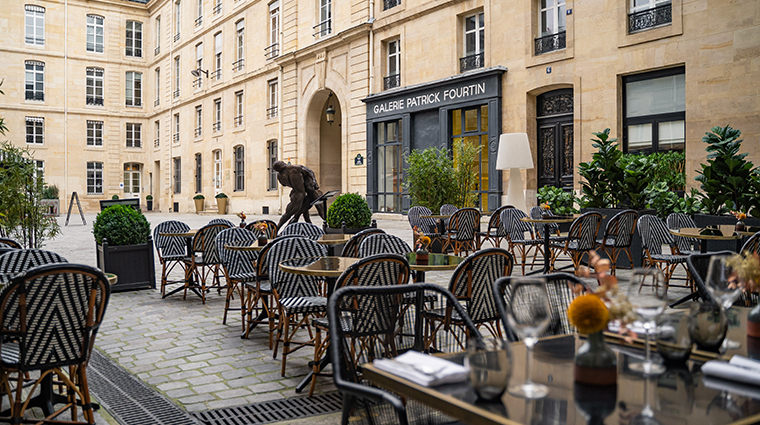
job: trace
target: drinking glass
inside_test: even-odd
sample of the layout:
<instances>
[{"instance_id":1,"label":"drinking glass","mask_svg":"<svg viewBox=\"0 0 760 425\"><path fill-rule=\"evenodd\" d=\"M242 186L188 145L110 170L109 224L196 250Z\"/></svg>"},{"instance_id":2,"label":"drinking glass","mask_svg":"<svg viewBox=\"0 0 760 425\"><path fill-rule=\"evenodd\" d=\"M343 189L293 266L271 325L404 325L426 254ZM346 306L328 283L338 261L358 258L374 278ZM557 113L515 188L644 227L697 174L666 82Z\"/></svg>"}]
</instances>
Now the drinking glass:
<instances>
[{"instance_id":1,"label":"drinking glass","mask_svg":"<svg viewBox=\"0 0 760 425\"><path fill-rule=\"evenodd\" d=\"M477 340L471 339L468 346L465 364L469 369L470 384L480 398L487 400L494 400L499 398L505 390L511 374L511 356L508 344L499 337L485 340Z\"/></svg>"},{"instance_id":2,"label":"drinking glass","mask_svg":"<svg viewBox=\"0 0 760 425\"><path fill-rule=\"evenodd\" d=\"M656 375L665 372L665 366L651 362L651 354L650 341L652 330L656 328L656 317L665 310L667 299L667 290L662 273L656 267L646 269L633 269L628 293L628 299L635 313L641 321L645 330L645 362L632 364L629 368L647 375Z\"/></svg>"},{"instance_id":3,"label":"drinking glass","mask_svg":"<svg viewBox=\"0 0 760 425\"><path fill-rule=\"evenodd\" d=\"M647 374L645 378L644 387L644 402L645 404L641 412L630 420L629 425L662 425L662 423L655 418L653 408L652 410L651 405L649 391L651 376L651 374Z\"/></svg>"},{"instance_id":4,"label":"drinking glass","mask_svg":"<svg viewBox=\"0 0 760 425\"><path fill-rule=\"evenodd\" d=\"M715 255L711 257L705 282L708 290L715 300L721 307L725 311L729 309L737 299L741 296L742 290L738 285L738 276L731 266L725 261L731 256L727 255ZM739 348L741 343L727 338L723 340L723 350Z\"/></svg>"},{"instance_id":5,"label":"drinking glass","mask_svg":"<svg viewBox=\"0 0 760 425\"><path fill-rule=\"evenodd\" d=\"M551 321L551 310L545 279L526 278L513 280L507 308L507 321L510 327L524 343L526 347L526 381L522 384L509 387L508 392L515 396L530 399L542 398L549 394L548 388L544 385L534 383L531 378L532 351L534 346L538 341L538 337Z\"/></svg>"}]
</instances>

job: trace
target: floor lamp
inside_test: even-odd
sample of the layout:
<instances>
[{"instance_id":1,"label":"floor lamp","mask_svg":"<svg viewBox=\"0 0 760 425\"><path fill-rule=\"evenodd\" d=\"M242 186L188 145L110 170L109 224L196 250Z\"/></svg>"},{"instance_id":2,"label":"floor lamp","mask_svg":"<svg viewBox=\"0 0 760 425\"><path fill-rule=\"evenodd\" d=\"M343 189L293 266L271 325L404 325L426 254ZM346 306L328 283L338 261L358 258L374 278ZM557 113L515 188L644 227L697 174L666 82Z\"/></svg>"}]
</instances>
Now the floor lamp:
<instances>
[{"instance_id":1,"label":"floor lamp","mask_svg":"<svg viewBox=\"0 0 760 425\"><path fill-rule=\"evenodd\" d=\"M504 205L511 205L523 211L527 211L520 169L534 169L534 164L532 158L528 136L526 133L508 133L500 135L500 139L497 157L496 166L496 170L510 170L509 184Z\"/></svg>"}]
</instances>

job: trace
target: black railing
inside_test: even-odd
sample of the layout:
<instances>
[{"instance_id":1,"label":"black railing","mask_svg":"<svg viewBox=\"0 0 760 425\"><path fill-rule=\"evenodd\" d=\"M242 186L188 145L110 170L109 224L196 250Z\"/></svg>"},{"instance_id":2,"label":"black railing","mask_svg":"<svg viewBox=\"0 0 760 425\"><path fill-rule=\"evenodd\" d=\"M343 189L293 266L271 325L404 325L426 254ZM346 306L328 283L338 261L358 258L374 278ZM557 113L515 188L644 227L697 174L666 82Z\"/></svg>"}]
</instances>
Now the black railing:
<instances>
[{"instance_id":1,"label":"black railing","mask_svg":"<svg viewBox=\"0 0 760 425\"><path fill-rule=\"evenodd\" d=\"M222 76L222 72L221 68L211 72L210 77L212 79L217 80L221 80Z\"/></svg>"},{"instance_id":2,"label":"black railing","mask_svg":"<svg viewBox=\"0 0 760 425\"><path fill-rule=\"evenodd\" d=\"M470 55L460 58L460 72L464 72L484 67L484 52L480 52L472 55Z\"/></svg>"},{"instance_id":3,"label":"black railing","mask_svg":"<svg viewBox=\"0 0 760 425\"><path fill-rule=\"evenodd\" d=\"M327 19L329 20L324 21L313 27L315 31L313 35L315 37L322 37L331 34L331 19Z\"/></svg>"},{"instance_id":4,"label":"black railing","mask_svg":"<svg viewBox=\"0 0 760 425\"><path fill-rule=\"evenodd\" d=\"M200 137L202 134L202 127L198 127L194 129L194 136L196 137Z\"/></svg>"},{"instance_id":5,"label":"black railing","mask_svg":"<svg viewBox=\"0 0 760 425\"><path fill-rule=\"evenodd\" d=\"M181 35L179 32L175 34L174 39L175 42L179 40Z\"/></svg>"},{"instance_id":6,"label":"black railing","mask_svg":"<svg viewBox=\"0 0 760 425\"><path fill-rule=\"evenodd\" d=\"M103 98L101 97L93 97L89 96L87 97L86 98L86 104L89 105L103 106L104 102Z\"/></svg>"},{"instance_id":7,"label":"black railing","mask_svg":"<svg viewBox=\"0 0 760 425\"><path fill-rule=\"evenodd\" d=\"M157 46L154 51L154 55L156 56L160 54L160 46Z\"/></svg>"},{"instance_id":8,"label":"black railing","mask_svg":"<svg viewBox=\"0 0 760 425\"><path fill-rule=\"evenodd\" d=\"M175 133L172 138L173 142L178 143L179 141L179 133Z\"/></svg>"},{"instance_id":9,"label":"black railing","mask_svg":"<svg viewBox=\"0 0 760 425\"><path fill-rule=\"evenodd\" d=\"M628 14L628 25L629 33L632 33L663 25L672 23L672 3L668 3L646 10Z\"/></svg>"},{"instance_id":10,"label":"black railing","mask_svg":"<svg viewBox=\"0 0 760 425\"><path fill-rule=\"evenodd\" d=\"M237 126L241 126L243 123L243 117L241 114L240 116L236 116L234 119L234 125Z\"/></svg>"},{"instance_id":11,"label":"black railing","mask_svg":"<svg viewBox=\"0 0 760 425\"><path fill-rule=\"evenodd\" d=\"M400 80L401 82L400 74L396 74L394 75L386 76L383 80L383 84L384 90L392 89L393 88L400 87Z\"/></svg>"},{"instance_id":12,"label":"black railing","mask_svg":"<svg viewBox=\"0 0 760 425\"><path fill-rule=\"evenodd\" d=\"M549 52L566 48L566 31L556 33L541 37L535 39L535 55L540 55Z\"/></svg>"},{"instance_id":13,"label":"black railing","mask_svg":"<svg viewBox=\"0 0 760 425\"><path fill-rule=\"evenodd\" d=\"M215 132L221 131L221 122L219 121L212 123L212 130Z\"/></svg>"},{"instance_id":14,"label":"black railing","mask_svg":"<svg viewBox=\"0 0 760 425\"><path fill-rule=\"evenodd\" d=\"M28 100L44 101L44 92L25 91L25 99Z\"/></svg>"},{"instance_id":15,"label":"black railing","mask_svg":"<svg viewBox=\"0 0 760 425\"><path fill-rule=\"evenodd\" d=\"M178 98L180 95L180 91L181 90L177 89L173 92L173 97L176 98Z\"/></svg>"},{"instance_id":16,"label":"black railing","mask_svg":"<svg viewBox=\"0 0 760 425\"><path fill-rule=\"evenodd\" d=\"M213 10L213 14L216 15L221 13L222 11L222 4L220 1L220 3L214 6Z\"/></svg>"},{"instance_id":17,"label":"black railing","mask_svg":"<svg viewBox=\"0 0 760 425\"><path fill-rule=\"evenodd\" d=\"M268 119L272 118L276 118L278 114L278 108L277 106L273 106L273 107L267 109L267 117Z\"/></svg>"},{"instance_id":18,"label":"black railing","mask_svg":"<svg viewBox=\"0 0 760 425\"><path fill-rule=\"evenodd\" d=\"M154 140L154 147L157 148L160 146L160 140L161 139L157 138L155 139Z\"/></svg>"},{"instance_id":19,"label":"black railing","mask_svg":"<svg viewBox=\"0 0 760 425\"><path fill-rule=\"evenodd\" d=\"M197 27L202 25L203 21L203 17L201 16L199 16L199 17L195 19L195 26Z\"/></svg>"},{"instance_id":20,"label":"black railing","mask_svg":"<svg viewBox=\"0 0 760 425\"><path fill-rule=\"evenodd\" d=\"M232 68L233 72L239 71L244 69L244 59L240 59L232 63Z\"/></svg>"},{"instance_id":21,"label":"black railing","mask_svg":"<svg viewBox=\"0 0 760 425\"><path fill-rule=\"evenodd\" d=\"M159 106L160 102L160 99L156 99L154 102L154 106Z\"/></svg>"},{"instance_id":22,"label":"black railing","mask_svg":"<svg viewBox=\"0 0 760 425\"><path fill-rule=\"evenodd\" d=\"M278 56L279 56L279 43L275 43L265 48L265 55L266 59L272 59Z\"/></svg>"},{"instance_id":23,"label":"black railing","mask_svg":"<svg viewBox=\"0 0 760 425\"><path fill-rule=\"evenodd\" d=\"M386 10L394 7L400 5L401 1L399 0L383 0L383 10Z\"/></svg>"},{"instance_id":24,"label":"black railing","mask_svg":"<svg viewBox=\"0 0 760 425\"><path fill-rule=\"evenodd\" d=\"M193 88L201 88L202 86L202 77L199 77L193 80Z\"/></svg>"}]
</instances>

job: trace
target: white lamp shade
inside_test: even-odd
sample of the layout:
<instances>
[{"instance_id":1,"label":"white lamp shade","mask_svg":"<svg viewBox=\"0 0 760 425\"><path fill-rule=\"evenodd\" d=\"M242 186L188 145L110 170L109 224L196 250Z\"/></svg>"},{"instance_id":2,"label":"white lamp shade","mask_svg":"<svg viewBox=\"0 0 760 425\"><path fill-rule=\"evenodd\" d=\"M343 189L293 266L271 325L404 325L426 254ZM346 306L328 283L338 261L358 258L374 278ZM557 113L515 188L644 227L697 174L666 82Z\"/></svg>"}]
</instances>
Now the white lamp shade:
<instances>
[{"instance_id":1,"label":"white lamp shade","mask_svg":"<svg viewBox=\"0 0 760 425\"><path fill-rule=\"evenodd\" d=\"M500 139L496 163L496 170L505 170L514 168L519 169L530 169L534 168L528 135L525 133L507 133L500 135Z\"/></svg>"}]
</instances>

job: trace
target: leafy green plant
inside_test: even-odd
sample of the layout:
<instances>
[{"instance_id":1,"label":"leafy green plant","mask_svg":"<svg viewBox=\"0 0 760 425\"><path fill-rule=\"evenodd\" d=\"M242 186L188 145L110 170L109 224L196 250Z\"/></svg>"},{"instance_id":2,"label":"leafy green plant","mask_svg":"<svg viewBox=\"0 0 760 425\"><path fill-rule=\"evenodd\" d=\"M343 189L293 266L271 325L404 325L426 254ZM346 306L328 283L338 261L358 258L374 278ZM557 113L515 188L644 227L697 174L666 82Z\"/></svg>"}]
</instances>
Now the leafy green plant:
<instances>
[{"instance_id":1,"label":"leafy green plant","mask_svg":"<svg viewBox=\"0 0 760 425\"><path fill-rule=\"evenodd\" d=\"M652 163L651 158L647 156L634 155L628 157L624 160L619 161L623 166L623 179L619 182L620 193L619 198L622 202L627 203L628 207L636 210L640 210L646 208L646 199L645 190L653 180L653 174L651 170Z\"/></svg>"},{"instance_id":2,"label":"leafy green plant","mask_svg":"<svg viewBox=\"0 0 760 425\"><path fill-rule=\"evenodd\" d=\"M648 206L656 211L656 215L665 220L670 213L683 213L691 216L704 211L704 207L700 200L700 195L697 189L693 188L690 193L685 194L681 199L675 192L671 191L665 181L652 182L645 190L646 202Z\"/></svg>"},{"instance_id":3,"label":"leafy green plant","mask_svg":"<svg viewBox=\"0 0 760 425\"><path fill-rule=\"evenodd\" d=\"M684 190L685 186L685 155L683 151L671 151L667 152L658 152L647 155L650 160L650 171L653 176L652 180L656 182L663 181L667 184L669 190L674 191ZM634 155L636 154L626 154L623 156Z\"/></svg>"},{"instance_id":4,"label":"leafy green plant","mask_svg":"<svg viewBox=\"0 0 760 425\"><path fill-rule=\"evenodd\" d=\"M538 191L537 197L541 204L547 204L553 213L557 215L568 215L578 213L578 211L575 206L579 199L570 191L566 191L561 188L550 186L543 186Z\"/></svg>"},{"instance_id":5,"label":"leafy green plant","mask_svg":"<svg viewBox=\"0 0 760 425\"><path fill-rule=\"evenodd\" d=\"M42 199L59 199L59 190L57 186L55 185L45 185L43 188L42 195Z\"/></svg>"},{"instance_id":6,"label":"leafy green plant","mask_svg":"<svg viewBox=\"0 0 760 425\"><path fill-rule=\"evenodd\" d=\"M729 126L723 127L715 126L701 140L707 144L707 164L701 164L701 170L697 170L698 175L695 179L701 183L701 189L703 193L703 203L710 214L721 214L732 210L744 212L758 208L756 203L758 187L754 182L758 177L758 169L754 167L753 163L746 160L747 153L739 153L743 139L738 139L742 132Z\"/></svg>"},{"instance_id":7,"label":"leafy green plant","mask_svg":"<svg viewBox=\"0 0 760 425\"><path fill-rule=\"evenodd\" d=\"M200 194L198 194L193 197L194 200L201 200L205 199L204 195Z\"/></svg>"},{"instance_id":8,"label":"leafy green plant","mask_svg":"<svg viewBox=\"0 0 760 425\"><path fill-rule=\"evenodd\" d=\"M221 192L214 197L216 198L228 198L228 197L225 193Z\"/></svg>"},{"instance_id":9,"label":"leafy green plant","mask_svg":"<svg viewBox=\"0 0 760 425\"><path fill-rule=\"evenodd\" d=\"M582 206L596 208L615 207L619 202L622 191L620 186L623 179L623 168L618 164L623 154L618 148L617 138L609 139L610 129L606 128L603 132L591 133L598 138L592 140L592 146L597 149L590 162L586 162L578 164L579 175L586 180L581 182L583 198Z\"/></svg>"},{"instance_id":10,"label":"leafy green plant","mask_svg":"<svg viewBox=\"0 0 760 425\"><path fill-rule=\"evenodd\" d=\"M477 189L477 161L481 151L482 147L473 143L469 143L462 138L457 138L453 144L453 152L454 180L456 184L456 201L452 204L460 208L471 207L476 207L478 193L473 191Z\"/></svg>"},{"instance_id":11,"label":"leafy green plant","mask_svg":"<svg viewBox=\"0 0 760 425\"><path fill-rule=\"evenodd\" d=\"M345 193L338 196L328 209L327 214L327 223L330 228L341 228L343 223L350 228L358 228L370 226L371 222L372 214L365 199L357 193Z\"/></svg>"},{"instance_id":12,"label":"leafy green plant","mask_svg":"<svg viewBox=\"0 0 760 425\"><path fill-rule=\"evenodd\" d=\"M424 206L434 211L439 211L441 204L455 204L457 191L456 182L452 177L454 173L453 161L447 149L440 149L432 147L423 150L412 150L410 154L404 156L408 165L406 181L402 184L408 192L412 202L413 206Z\"/></svg>"},{"instance_id":13,"label":"leafy green plant","mask_svg":"<svg viewBox=\"0 0 760 425\"><path fill-rule=\"evenodd\" d=\"M141 244L146 243L150 234L150 226L144 215L129 206L121 205L114 205L105 209L98 214L93 224L93 233L98 244L102 244L103 239L107 239L109 246L115 246Z\"/></svg>"},{"instance_id":14,"label":"leafy green plant","mask_svg":"<svg viewBox=\"0 0 760 425\"><path fill-rule=\"evenodd\" d=\"M153 200L153 199L152 195L148 194L149 195L146 195L145 199L148 200Z\"/></svg>"}]
</instances>

